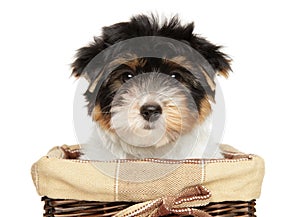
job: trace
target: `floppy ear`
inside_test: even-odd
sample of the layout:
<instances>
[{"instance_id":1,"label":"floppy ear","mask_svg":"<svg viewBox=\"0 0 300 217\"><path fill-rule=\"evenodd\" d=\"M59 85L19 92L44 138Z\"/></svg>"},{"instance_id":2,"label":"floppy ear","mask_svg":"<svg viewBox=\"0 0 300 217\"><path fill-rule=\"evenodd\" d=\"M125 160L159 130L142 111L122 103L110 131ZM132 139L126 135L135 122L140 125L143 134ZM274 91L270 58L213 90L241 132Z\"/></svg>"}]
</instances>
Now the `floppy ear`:
<instances>
[{"instance_id":1,"label":"floppy ear","mask_svg":"<svg viewBox=\"0 0 300 217\"><path fill-rule=\"evenodd\" d=\"M207 60L214 70L216 74L219 74L227 78L229 73L231 70L230 64L231 60L228 56L220 51L221 47L222 46L217 46L211 43L205 39L195 35L191 38L190 42L191 46L195 49Z\"/></svg>"},{"instance_id":2,"label":"floppy ear","mask_svg":"<svg viewBox=\"0 0 300 217\"><path fill-rule=\"evenodd\" d=\"M103 50L119 41L122 37L125 41L126 37L127 37L131 38L123 32L127 31L128 23L129 22L124 22L122 23L118 23L110 26L104 27L102 29L102 35L98 37L94 37L94 41L92 42L87 46L80 48L77 52L75 57L75 61L71 64L72 70L72 75L76 77L79 77L83 75L89 80L89 75L87 74L83 71L84 69L93 58Z\"/></svg>"},{"instance_id":3,"label":"floppy ear","mask_svg":"<svg viewBox=\"0 0 300 217\"><path fill-rule=\"evenodd\" d=\"M75 61L71 64L72 70L72 75L76 77L77 78L84 74L84 69L91 60L98 54L107 47L104 42L101 38L97 38L95 37L93 42L88 45L77 50L77 52L75 56Z\"/></svg>"}]
</instances>

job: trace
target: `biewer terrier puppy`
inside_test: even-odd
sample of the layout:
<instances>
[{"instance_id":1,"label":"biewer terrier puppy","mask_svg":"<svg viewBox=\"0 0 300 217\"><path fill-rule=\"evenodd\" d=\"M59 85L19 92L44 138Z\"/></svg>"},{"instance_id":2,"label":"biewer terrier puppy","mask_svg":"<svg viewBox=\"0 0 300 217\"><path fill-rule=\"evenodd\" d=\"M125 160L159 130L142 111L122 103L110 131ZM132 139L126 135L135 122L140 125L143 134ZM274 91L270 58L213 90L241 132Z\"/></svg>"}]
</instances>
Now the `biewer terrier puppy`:
<instances>
[{"instance_id":1,"label":"biewer terrier puppy","mask_svg":"<svg viewBox=\"0 0 300 217\"><path fill-rule=\"evenodd\" d=\"M104 28L100 37L95 37L92 43L78 50L75 61L72 65L72 76L87 78L89 86L85 94L89 114L95 123L95 128L90 139L82 145L82 158L104 160L132 158L162 158L171 159L198 158L202 156L208 143L211 126L211 114L215 96L215 75L221 75L227 77L230 66L228 56L220 51L220 47L193 33L194 23L182 25L176 16L163 22L152 16L139 15L131 18L129 22L118 23Z\"/></svg>"}]
</instances>

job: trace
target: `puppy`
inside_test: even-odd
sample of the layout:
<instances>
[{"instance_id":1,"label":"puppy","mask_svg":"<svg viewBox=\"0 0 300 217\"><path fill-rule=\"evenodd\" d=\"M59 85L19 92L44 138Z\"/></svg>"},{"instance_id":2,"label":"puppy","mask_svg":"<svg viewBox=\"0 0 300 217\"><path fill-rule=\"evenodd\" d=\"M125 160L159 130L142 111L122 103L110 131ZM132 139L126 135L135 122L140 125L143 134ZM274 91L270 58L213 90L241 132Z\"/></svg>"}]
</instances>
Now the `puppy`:
<instances>
[{"instance_id":1,"label":"puppy","mask_svg":"<svg viewBox=\"0 0 300 217\"><path fill-rule=\"evenodd\" d=\"M119 23L103 28L102 35L94 38L93 42L77 51L75 60L72 65L72 75L76 77L85 77L90 84L85 94L87 102L88 113L92 118L95 124L94 130L89 140L81 145L82 151L82 159L110 160L114 159L143 158L160 158L173 159L196 158L203 156L210 136L212 106L215 96L215 78L217 74L227 77L230 69L230 60L227 55L221 52L220 47L193 33L194 23L182 25L177 16L160 23L158 19L153 16L138 15L131 18L129 22Z\"/></svg>"}]
</instances>

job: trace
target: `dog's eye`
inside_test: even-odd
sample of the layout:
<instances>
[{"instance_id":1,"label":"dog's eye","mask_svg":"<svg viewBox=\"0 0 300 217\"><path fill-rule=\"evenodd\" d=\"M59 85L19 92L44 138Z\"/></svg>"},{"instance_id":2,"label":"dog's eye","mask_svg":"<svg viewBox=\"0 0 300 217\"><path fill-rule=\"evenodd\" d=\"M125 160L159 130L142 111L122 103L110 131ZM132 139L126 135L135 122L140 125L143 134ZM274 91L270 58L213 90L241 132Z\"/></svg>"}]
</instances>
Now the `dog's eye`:
<instances>
[{"instance_id":1,"label":"dog's eye","mask_svg":"<svg viewBox=\"0 0 300 217\"><path fill-rule=\"evenodd\" d=\"M171 77L177 79L175 80L181 81L182 80L182 76L177 72L172 72L170 75Z\"/></svg>"},{"instance_id":2,"label":"dog's eye","mask_svg":"<svg viewBox=\"0 0 300 217\"><path fill-rule=\"evenodd\" d=\"M121 77L122 81L125 82L134 77L133 73L131 71L127 71L123 73Z\"/></svg>"}]
</instances>

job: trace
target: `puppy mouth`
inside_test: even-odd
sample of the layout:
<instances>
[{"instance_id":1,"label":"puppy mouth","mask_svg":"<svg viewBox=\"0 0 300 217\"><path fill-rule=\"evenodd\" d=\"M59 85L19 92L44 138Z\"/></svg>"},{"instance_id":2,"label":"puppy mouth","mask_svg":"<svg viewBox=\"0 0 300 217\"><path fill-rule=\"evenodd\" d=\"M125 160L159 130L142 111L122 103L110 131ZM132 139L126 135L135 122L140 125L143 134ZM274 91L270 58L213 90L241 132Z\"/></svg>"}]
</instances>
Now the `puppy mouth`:
<instances>
[{"instance_id":1,"label":"puppy mouth","mask_svg":"<svg viewBox=\"0 0 300 217\"><path fill-rule=\"evenodd\" d=\"M148 130L154 130L156 128L154 123L150 122L145 124L143 129Z\"/></svg>"}]
</instances>

